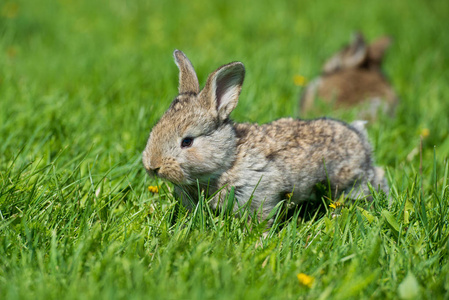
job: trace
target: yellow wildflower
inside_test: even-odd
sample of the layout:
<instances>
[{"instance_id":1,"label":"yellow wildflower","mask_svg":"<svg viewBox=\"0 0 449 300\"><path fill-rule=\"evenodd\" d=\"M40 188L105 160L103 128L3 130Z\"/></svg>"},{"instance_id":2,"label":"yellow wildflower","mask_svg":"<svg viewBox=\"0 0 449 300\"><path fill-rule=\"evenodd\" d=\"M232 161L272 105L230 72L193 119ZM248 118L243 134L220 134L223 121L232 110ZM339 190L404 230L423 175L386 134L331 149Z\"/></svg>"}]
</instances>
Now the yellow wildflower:
<instances>
[{"instance_id":1,"label":"yellow wildflower","mask_svg":"<svg viewBox=\"0 0 449 300\"><path fill-rule=\"evenodd\" d=\"M304 86L306 83L306 78L304 76L300 75L294 75L293 80L295 85L298 86Z\"/></svg>"},{"instance_id":2,"label":"yellow wildflower","mask_svg":"<svg viewBox=\"0 0 449 300\"><path fill-rule=\"evenodd\" d=\"M2 7L1 14L1 15L9 19L13 19L14 18L18 15L19 7L17 3L9 2L8 2Z\"/></svg>"},{"instance_id":3,"label":"yellow wildflower","mask_svg":"<svg viewBox=\"0 0 449 300\"><path fill-rule=\"evenodd\" d=\"M339 202L334 202L329 205L329 206L334 209L336 209L336 208L341 206L343 205Z\"/></svg>"},{"instance_id":4,"label":"yellow wildflower","mask_svg":"<svg viewBox=\"0 0 449 300\"><path fill-rule=\"evenodd\" d=\"M157 193L159 192L159 188L156 186L149 186L148 189L151 193Z\"/></svg>"},{"instance_id":5,"label":"yellow wildflower","mask_svg":"<svg viewBox=\"0 0 449 300\"><path fill-rule=\"evenodd\" d=\"M9 47L7 50L7 54L9 58L14 58L17 54L17 49L14 47Z\"/></svg>"},{"instance_id":6,"label":"yellow wildflower","mask_svg":"<svg viewBox=\"0 0 449 300\"><path fill-rule=\"evenodd\" d=\"M421 135L423 138L427 138L425 137L429 136L430 132L428 128L425 128L421 130Z\"/></svg>"},{"instance_id":7,"label":"yellow wildflower","mask_svg":"<svg viewBox=\"0 0 449 300\"><path fill-rule=\"evenodd\" d=\"M299 273L297 276L298 279L300 284L307 287L311 288L314 282L315 278L304 273Z\"/></svg>"},{"instance_id":8,"label":"yellow wildflower","mask_svg":"<svg viewBox=\"0 0 449 300\"><path fill-rule=\"evenodd\" d=\"M286 192L285 196L288 200L289 199L293 196L293 193L291 192L287 193Z\"/></svg>"}]
</instances>

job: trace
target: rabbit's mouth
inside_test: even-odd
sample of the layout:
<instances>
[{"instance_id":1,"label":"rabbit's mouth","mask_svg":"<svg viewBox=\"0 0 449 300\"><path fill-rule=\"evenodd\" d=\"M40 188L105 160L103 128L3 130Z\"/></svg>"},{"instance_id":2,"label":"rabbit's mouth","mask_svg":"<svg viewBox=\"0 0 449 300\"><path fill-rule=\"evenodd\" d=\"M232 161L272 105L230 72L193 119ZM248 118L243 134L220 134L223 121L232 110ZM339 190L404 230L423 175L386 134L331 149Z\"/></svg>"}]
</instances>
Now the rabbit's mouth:
<instances>
[{"instance_id":1,"label":"rabbit's mouth","mask_svg":"<svg viewBox=\"0 0 449 300\"><path fill-rule=\"evenodd\" d=\"M144 166L147 173L151 176L156 176L160 178L171 182L178 185L186 184L186 177L180 166L176 162L175 160L171 159L162 159L161 164L151 164L148 160Z\"/></svg>"},{"instance_id":2,"label":"rabbit's mouth","mask_svg":"<svg viewBox=\"0 0 449 300\"><path fill-rule=\"evenodd\" d=\"M186 184L186 179L182 171L182 170L172 166L168 166L170 167L164 167L159 169L157 173L157 176L161 178L169 181L177 185L181 185Z\"/></svg>"},{"instance_id":3,"label":"rabbit's mouth","mask_svg":"<svg viewBox=\"0 0 449 300\"><path fill-rule=\"evenodd\" d=\"M190 187L194 186L197 187L198 185L203 186L215 186L219 175L211 174L192 174L188 172L180 172L182 173L176 176L173 176L175 174L170 174L171 176L165 176L162 174L158 176L169 181L178 186L183 187Z\"/></svg>"}]
</instances>

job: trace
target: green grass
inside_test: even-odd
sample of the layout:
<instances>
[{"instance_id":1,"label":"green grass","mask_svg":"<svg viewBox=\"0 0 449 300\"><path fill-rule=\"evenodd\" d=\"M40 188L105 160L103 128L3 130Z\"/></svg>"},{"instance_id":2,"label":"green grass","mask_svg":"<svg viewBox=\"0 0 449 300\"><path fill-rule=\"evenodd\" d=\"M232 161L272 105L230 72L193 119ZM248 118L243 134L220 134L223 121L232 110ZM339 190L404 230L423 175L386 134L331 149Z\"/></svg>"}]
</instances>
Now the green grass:
<instances>
[{"instance_id":1,"label":"green grass","mask_svg":"<svg viewBox=\"0 0 449 300\"><path fill-rule=\"evenodd\" d=\"M136 298L243 299L339 299L383 298L449 299L448 229L449 201L449 61L449 2L444 0L426 1L256 1L203 1L5 0L0 6L0 299L132 299ZM151 128L176 95L178 77L172 54L175 48L183 50L192 61L203 85L209 73L221 65L237 59L245 64L247 73L240 102L233 116L237 121L267 122L280 117L298 115L298 98L302 88L294 85L293 75L302 75L309 79L317 74L324 59L348 41L351 32L360 29L371 39L388 33L395 38L385 63L385 70L401 97L396 119L382 118L368 128L377 162L387 169L393 204L390 210L380 194L368 212L356 206L341 209L339 217L333 218L331 209L310 220L293 220L270 231L269 237L261 242L263 227L256 225L248 232L246 220L222 215L215 216L203 205L195 213L174 215L176 203L171 192L171 185L147 176L139 159ZM316 278L311 288L301 285L296 277L301 272ZM420 166L419 136L424 128L430 133L423 141L422 172ZM355 112L323 112L350 121ZM160 185L160 194L151 194L148 185Z\"/></svg>"}]
</instances>

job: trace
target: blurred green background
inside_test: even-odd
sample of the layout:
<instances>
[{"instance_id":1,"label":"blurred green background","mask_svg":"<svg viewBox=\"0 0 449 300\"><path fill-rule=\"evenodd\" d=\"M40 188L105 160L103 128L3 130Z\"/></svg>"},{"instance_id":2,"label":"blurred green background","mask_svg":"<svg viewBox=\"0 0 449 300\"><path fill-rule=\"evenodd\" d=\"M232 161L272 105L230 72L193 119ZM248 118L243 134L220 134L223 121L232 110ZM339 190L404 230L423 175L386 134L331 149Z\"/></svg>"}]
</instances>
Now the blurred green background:
<instances>
[{"instance_id":1,"label":"blurred green background","mask_svg":"<svg viewBox=\"0 0 449 300\"><path fill-rule=\"evenodd\" d=\"M430 130L431 144L442 144L447 153L448 105L447 95L449 38L447 36L449 5L446 1L323 1L259 1L189 1L6 1L1 4L0 30L1 120L3 124L22 127L22 138L14 141L17 145L29 144L29 134L49 121L71 133L69 138L63 134L61 145L73 145L72 138L120 144L119 151L141 151L150 128L176 95L177 71L172 58L173 49L179 49L185 52L194 64L202 85L212 70L225 63L238 60L246 64L247 74L240 103L233 115L237 121L265 122L284 116L295 116L299 115L297 102L302 88L294 85L293 77L298 74L310 79L318 74L324 60L347 43L355 30L361 30L369 40L385 34L393 37L394 41L383 67L402 99L396 121L382 120L380 126L393 135L399 152L390 157L385 150L386 160L392 164L398 154L403 158L411 148L410 144L424 127ZM389 150L391 144L381 148ZM4 143L2 152L8 150ZM333 115L329 110L322 113ZM2 137L7 129L3 126Z\"/></svg>"},{"instance_id":2,"label":"blurred green background","mask_svg":"<svg viewBox=\"0 0 449 300\"><path fill-rule=\"evenodd\" d=\"M438 240L433 248L428 228L420 223L423 219L411 213L417 229L393 262L387 252L397 253L396 240L383 236L385 222L372 223L367 237L353 243L364 249L376 248L371 257L379 257L380 267L376 260L352 259L355 250L347 240L332 248L326 241L314 247L280 251L285 231L266 248L256 248L258 237L239 235L226 239L213 230L185 235L171 229L166 217L173 199L166 189L156 196L147 191L148 185L167 186L145 174L140 159L149 131L177 94L178 72L171 55L174 49L183 50L195 66L201 85L212 70L231 61L243 61L247 72L239 104L233 114L235 120L263 123L286 116L299 116L298 100L303 87L295 85L294 77L300 75L309 80L318 75L324 60L348 42L353 32L360 29L369 41L381 35L390 35L394 42L387 54L384 70L401 98L396 118L382 117L368 127L378 164L386 166L395 201L415 201L418 194L433 195L447 180L437 180L446 167L449 150L449 0L290 1L246 0L211 1L35 0L1 0L0 7L0 292L8 298L75 298L79 297L136 298L143 295L203 298L219 298L214 292L220 290L222 299L249 297L282 298L314 297L397 297L398 286L409 270L414 271L420 285L429 287L424 297L442 296L448 291L447 271L437 263L447 263L447 240ZM301 244L320 233L325 221L319 220L296 237L291 237L292 245ZM312 290L299 289L295 274L306 269L320 279ZM356 113L350 110L337 113L325 109L319 114L335 116L350 122ZM419 136L423 134L423 174L419 173ZM398 222L405 222L403 206L391 209ZM415 183L418 176L425 182L421 191Z\"/></svg>"}]
</instances>

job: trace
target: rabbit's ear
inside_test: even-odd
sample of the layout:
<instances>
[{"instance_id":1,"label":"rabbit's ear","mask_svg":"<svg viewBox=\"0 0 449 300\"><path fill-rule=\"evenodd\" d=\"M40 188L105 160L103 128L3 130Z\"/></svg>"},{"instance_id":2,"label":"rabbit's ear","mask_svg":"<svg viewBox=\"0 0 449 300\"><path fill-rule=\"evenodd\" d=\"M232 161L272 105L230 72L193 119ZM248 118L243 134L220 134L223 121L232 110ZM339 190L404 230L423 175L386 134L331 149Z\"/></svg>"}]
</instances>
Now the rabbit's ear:
<instances>
[{"instance_id":1,"label":"rabbit's ear","mask_svg":"<svg viewBox=\"0 0 449 300\"><path fill-rule=\"evenodd\" d=\"M183 52L176 49L173 54L174 58L175 58L175 62L179 69L179 85L178 89L180 94L186 93L190 93L199 94L199 82L195 71L192 64Z\"/></svg>"},{"instance_id":2,"label":"rabbit's ear","mask_svg":"<svg viewBox=\"0 0 449 300\"><path fill-rule=\"evenodd\" d=\"M344 69L349 69L357 67L361 65L364 61L367 55L367 47L364 38L362 34L357 32L354 36L353 41L341 51L336 54L329 59L325 64L323 68L323 72L327 74L335 72Z\"/></svg>"},{"instance_id":3,"label":"rabbit's ear","mask_svg":"<svg viewBox=\"0 0 449 300\"><path fill-rule=\"evenodd\" d=\"M362 34L358 32L354 34L354 37L352 42L349 46L347 50L345 61L345 65L349 68L351 67L355 67L361 65L366 57L367 53L367 46L365 42L365 40Z\"/></svg>"},{"instance_id":4,"label":"rabbit's ear","mask_svg":"<svg viewBox=\"0 0 449 300\"><path fill-rule=\"evenodd\" d=\"M391 46L392 40L389 36L384 36L379 38L374 41L369 45L368 54L369 60L380 64L382 60L386 50Z\"/></svg>"},{"instance_id":5,"label":"rabbit's ear","mask_svg":"<svg viewBox=\"0 0 449 300\"><path fill-rule=\"evenodd\" d=\"M243 64L239 62L234 62L229 64L222 66L209 76L204 89L201 93L201 97L206 103L204 104L216 110L221 121L226 120L237 105L245 74L245 69Z\"/></svg>"}]
</instances>

